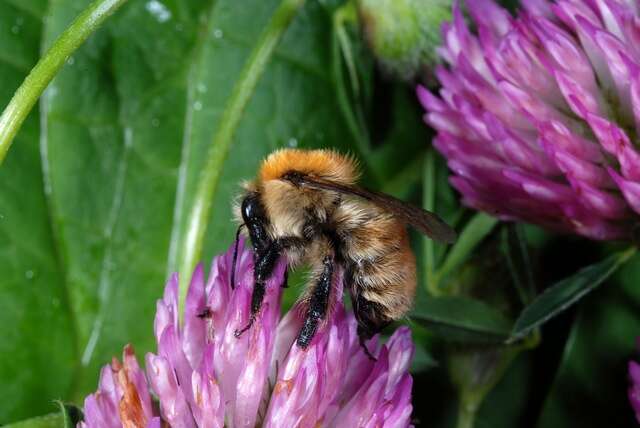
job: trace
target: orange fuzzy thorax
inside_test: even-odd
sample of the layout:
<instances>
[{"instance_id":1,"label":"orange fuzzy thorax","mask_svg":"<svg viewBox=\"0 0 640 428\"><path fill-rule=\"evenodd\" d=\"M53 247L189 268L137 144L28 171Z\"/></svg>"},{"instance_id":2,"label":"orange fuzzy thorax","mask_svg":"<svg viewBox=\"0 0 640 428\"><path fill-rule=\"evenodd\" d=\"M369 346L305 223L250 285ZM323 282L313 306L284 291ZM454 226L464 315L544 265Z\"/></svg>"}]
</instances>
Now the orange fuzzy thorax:
<instances>
[{"instance_id":1,"label":"orange fuzzy thorax","mask_svg":"<svg viewBox=\"0 0 640 428\"><path fill-rule=\"evenodd\" d=\"M349 156L343 155L335 151L326 149L318 150L281 149L268 156L263 162L260 168L258 178L263 183L270 180L276 180L282 177L287 172L294 171L334 181L343 184L354 184L358 178L357 165L355 160Z\"/></svg>"}]
</instances>

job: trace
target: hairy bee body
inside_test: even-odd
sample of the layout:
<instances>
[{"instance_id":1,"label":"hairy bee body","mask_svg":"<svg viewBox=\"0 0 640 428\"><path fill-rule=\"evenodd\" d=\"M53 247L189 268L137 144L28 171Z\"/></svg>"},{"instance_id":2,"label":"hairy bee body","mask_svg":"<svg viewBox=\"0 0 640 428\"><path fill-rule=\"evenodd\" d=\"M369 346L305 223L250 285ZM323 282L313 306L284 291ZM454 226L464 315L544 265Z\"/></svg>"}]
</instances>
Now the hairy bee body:
<instances>
[{"instance_id":1,"label":"hairy bee body","mask_svg":"<svg viewBox=\"0 0 640 428\"><path fill-rule=\"evenodd\" d=\"M356 162L350 157L328 150L303 150L285 149L273 153L263 161L256 179L245 185L245 192L239 212L239 220L246 226L254 248L256 260L256 287L252 309L254 313L259 309L263 283L276 257L285 255L291 268L305 263L312 267L312 281L303 298L308 308L305 323L298 338L298 344L303 347L307 346L320 322L329 310L333 274L338 266L344 270L344 287L351 295L361 341L368 339L390 322L403 316L412 305L416 287L416 269L406 227L407 221L371 198L383 199L378 194L368 193L355 187L358 175Z\"/></svg>"}]
</instances>

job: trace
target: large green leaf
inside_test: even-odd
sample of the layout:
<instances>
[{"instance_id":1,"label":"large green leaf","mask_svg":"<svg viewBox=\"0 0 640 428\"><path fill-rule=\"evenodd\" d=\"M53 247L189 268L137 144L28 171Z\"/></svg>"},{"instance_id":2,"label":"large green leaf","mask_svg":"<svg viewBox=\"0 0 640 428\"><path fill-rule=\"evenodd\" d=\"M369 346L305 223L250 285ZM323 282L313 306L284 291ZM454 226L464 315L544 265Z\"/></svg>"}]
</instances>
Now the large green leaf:
<instances>
[{"instance_id":1,"label":"large green leaf","mask_svg":"<svg viewBox=\"0 0 640 428\"><path fill-rule=\"evenodd\" d=\"M635 253L635 248L613 254L600 262L582 269L575 274L558 282L546 290L524 309L516 321L511 336L511 340L516 340L523 337L535 328L562 312L586 295L604 281Z\"/></svg>"},{"instance_id":2,"label":"large green leaf","mask_svg":"<svg viewBox=\"0 0 640 428\"><path fill-rule=\"evenodd\" d=\"M26 122L17 137L15 146L0 171L0 284L0 323L3 333L0 342L0 424L38 414L48 413L54 410L53 399L66 395L72 383L77 345L72 314L68 310L68 289L61 274L60 261L53 243L40 171L38 142L39 128L37 114L33 114ZM0 104L5 104L38 57L44 1L15 1L0 0Z\"/></svg>"},{"instance_id":3,"label":"large green leaf","mask_svg":"<svg viewBox=\"0 0 640 428\"><path fill-rule=\"evenodd\" d=\"M258 35L278 3L274 0L212 1L153 0L129 3L78 51L48 89L43 100L39 132L37 116L32 115L0 172L2 180L0 233L9 246L0 248L2 325L18 325L0 344L0 423L52 411L52 398L77 400L96 387L98 370L129 341L135 345L140 357L153 348L152 319L168 271L175 268L174 245L184 226L184 216L197 182L201 162L235 78ZM233 234L230 206L241 179L251 178L262 156L282 145L347 147L351 144L333 96L330 75L330 9L311 1L289 28L245 113L223 173L206 242L204 260L230 245ZM30 49L15 48L9 40L0 42L29 56L11 55L14 78L0 88L5 102L36 59L41 39L46 46L87 3L83 0L51 0L43 38L39 35L40 21L36 19ZM25 9L14 14L25 18L28 3L12 1ZM47 5L41 2L32 9L41 15ZM13 22L8 14L0 13L0 19ZM11 75L2 68L0 80ZM17 9L0 1L0 7Z\"/></svg>"},{"instance_id":4,"label":"large green leaf","mask_svg":"<svg viewBox=\"0 0 640 428\"><path fill-rule=\"evenodd\" d=\"M183 2L156 2L153 9L140 2L132 2L117 15L74 56L46 92L43 101L41 145L45 187L49 188L50 216L70 298L67 310L75 315L78 348L75 358L80 367L75 373L76 387L67 398L77 399L96 386L98 369L130 341L143 352L152 349L153 342L150 330L156 299L160 295L166 271L166 259L176 185L176 170L180 162L180 141L183 134L188 62L176 61L179 52L184 60L195 40L199 11L186 8ZM82 0L59 0L52 5L45 38L47 44L86 3Z\"/></svg>"}]
</instances>

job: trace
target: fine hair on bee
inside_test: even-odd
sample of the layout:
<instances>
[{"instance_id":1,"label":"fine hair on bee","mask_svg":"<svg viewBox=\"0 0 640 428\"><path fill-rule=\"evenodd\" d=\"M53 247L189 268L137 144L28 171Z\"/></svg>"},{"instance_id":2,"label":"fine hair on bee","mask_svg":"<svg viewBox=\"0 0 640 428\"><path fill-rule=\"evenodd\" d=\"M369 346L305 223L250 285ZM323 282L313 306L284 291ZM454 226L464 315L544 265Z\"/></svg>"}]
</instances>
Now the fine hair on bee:
<instances>
[{"instance_id":1,"label":"fine hair on bee","mask_svg":"<svg viewBox=\"0 0 640 428\"><path fill-rule=\"evenodd\" d=\"M304 321L296 340L298 347L307 348L320 325L330 312L330 303L342 297L331 295L337 270L341 268L344 288L350 294L360 342L367 354L372 357L364 343L391 322L404 316L412 306L416 288L416 273L415 258L410 247L407 224L435 240L451 244L456 238L456 233L436 215L388 195L363 188L356 183L359 177L357 164L353 157L330 150L281 149L268 156L262 163L255 179L245 184L236 212L238 223L230 283L235 287L235 264L241 229L245 229L254 250L254 283L249 324L236 331L236 338L251 327L261 308L267 282L281 256L287 257L287 270L306 263L311 269L310 282L302 297Z\"/></svg>"}]
</instances>

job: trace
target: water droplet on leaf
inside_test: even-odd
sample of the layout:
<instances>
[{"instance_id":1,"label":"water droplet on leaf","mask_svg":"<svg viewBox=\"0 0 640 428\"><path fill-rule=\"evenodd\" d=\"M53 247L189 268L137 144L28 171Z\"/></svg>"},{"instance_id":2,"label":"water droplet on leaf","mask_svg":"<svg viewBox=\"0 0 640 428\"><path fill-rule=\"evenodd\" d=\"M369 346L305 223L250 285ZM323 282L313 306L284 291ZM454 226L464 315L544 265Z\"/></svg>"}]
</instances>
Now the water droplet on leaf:
<instances>
[{"instance_id":1,"label":"water droplet on leaf","mask_svg":"<svg viewBox=\"0 0 640 428\"><path fill-rule=\"evenodd\" d=\"M157 0L151 0L146 3L145 8L158 22L163 23L171 19L171 12L164 4Z\"/></svg>"}]
</instances>

